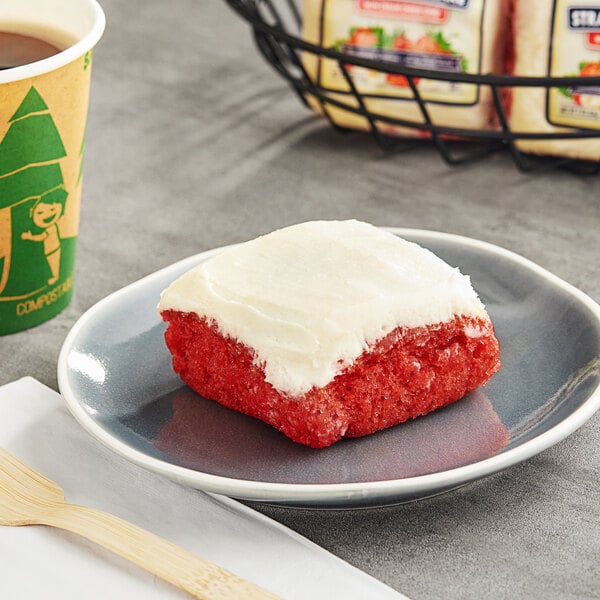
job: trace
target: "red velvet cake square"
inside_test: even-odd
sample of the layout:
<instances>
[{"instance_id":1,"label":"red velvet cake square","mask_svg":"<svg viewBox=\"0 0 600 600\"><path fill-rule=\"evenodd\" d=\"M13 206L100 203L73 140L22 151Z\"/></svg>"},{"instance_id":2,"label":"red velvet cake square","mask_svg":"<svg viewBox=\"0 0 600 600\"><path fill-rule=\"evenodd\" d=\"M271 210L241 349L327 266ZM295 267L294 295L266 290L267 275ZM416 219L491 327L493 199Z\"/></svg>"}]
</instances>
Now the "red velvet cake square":
<instances>
[{"instance_id":1,"label":"red velvet cake square","mask_svg":"<svg viewBox=\"0 0 600 600\"><path fill-rule=\"evenodd\" d=\"M427 413L455 401L487 382L499 368L499 346L492 324L469 279L425 249L365 223L354 221L319 221L292 226L223 251L181 277L162 293L159 311L168 325L165 336L175 370L193 390L226 406L269 423L295 441L316 448L329 446L344 437L360 437Z\"/></svg>"}]
</instances>

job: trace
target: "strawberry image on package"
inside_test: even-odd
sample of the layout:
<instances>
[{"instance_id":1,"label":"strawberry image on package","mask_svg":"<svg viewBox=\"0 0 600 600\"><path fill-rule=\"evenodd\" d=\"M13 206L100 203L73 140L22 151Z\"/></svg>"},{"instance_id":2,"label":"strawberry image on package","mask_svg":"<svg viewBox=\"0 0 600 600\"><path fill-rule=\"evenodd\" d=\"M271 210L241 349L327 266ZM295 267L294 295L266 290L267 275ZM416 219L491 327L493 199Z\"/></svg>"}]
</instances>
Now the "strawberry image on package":
<instances>
[{"instance_id":1,"label":"strawberry image on package","mask_svg":"<svg viewBox=\"0 0 600 600\"><path fill-rule=\"evenodd\" d=\"M411 68L456 73L482 74L502 71L509 40L508 28L509 0L355 0L304 0L303 38L318 46L336 49L343 54ZM497 126L491 93L487 86L415 77L413 81L422 100L426 102L429 115L434 125L458 128L484 129ZM406 76L386 72L382 69L370 69L348 64L347 71L370 112L423 125L425 120ZM357 106L356 101L348 92L350 88L339 63L307 52L303 56L305 67L312 80L331 98L352 107ZM318 112L326 111L337 124L348 128L369 129L369 124L364 117L332 105L323 106L316 98L311 104ZM385 133L403 135L422 135L415 129L387 123L379 125Z\"/></svg>"},{"instance_id":2,"label":"strawberry image on package","mask_svg":"<svg viewBox=\"0 0 600 600\"><path fill-rule=\"evenodd\" d=\"M173 359L173 368L193 390L230 408L265 421L296 442L317 448L331 445L342 438L367 435L447 405L487 382L500 367L499 346L490 318L467 277L424 248L368 224L352 221L316 221L290 226L222 251L181 276L162 293L158 310L168 325L164 336Z\"/></svg>"}]
</instances>

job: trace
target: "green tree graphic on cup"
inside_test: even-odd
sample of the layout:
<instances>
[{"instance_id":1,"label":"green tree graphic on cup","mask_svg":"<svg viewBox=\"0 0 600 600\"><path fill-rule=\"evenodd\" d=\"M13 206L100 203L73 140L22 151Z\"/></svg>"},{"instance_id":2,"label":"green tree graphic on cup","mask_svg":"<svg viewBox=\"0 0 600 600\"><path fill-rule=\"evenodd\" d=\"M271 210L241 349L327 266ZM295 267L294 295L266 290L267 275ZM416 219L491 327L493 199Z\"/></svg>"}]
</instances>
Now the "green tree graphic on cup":
<instances>
[{"instance_id":1,"label":"green tree graphic on cup","mask_svg":"<svg viewBox=\"0 0 600 600\"><path fill-rule=\"evenodd\" d=\"M0 144L0 300L7 299L25 298L58 281L60 275L61 255L61 241L58 229L58 222L63 213L67 194L59 161L67 155L57 128L46 104L33 85L9 121L10 125Z\"/></svg>"}]
</instances>

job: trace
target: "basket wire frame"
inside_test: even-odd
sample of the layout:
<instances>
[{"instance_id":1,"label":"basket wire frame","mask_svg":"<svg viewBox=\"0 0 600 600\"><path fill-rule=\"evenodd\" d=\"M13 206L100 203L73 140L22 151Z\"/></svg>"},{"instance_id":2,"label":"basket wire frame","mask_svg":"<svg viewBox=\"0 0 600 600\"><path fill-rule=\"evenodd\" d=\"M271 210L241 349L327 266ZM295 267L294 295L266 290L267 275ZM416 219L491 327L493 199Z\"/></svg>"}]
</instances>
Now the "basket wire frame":
<instances>
[{"instance_id":1,"label":"basket wire frame","mask_svg":"<svg viewBox=\"0 0 600 600\"><path fill-rule=\"evenodd\" d=\"M327 107L336 107L363 117L368 123L370 132L378 146L386 153L396 153L409 150L424 142L419 138L404 138L387 135L383 132L379 122L411 129L428 134L427 143L432 142L445 162L450 165L460 165L480 160L499 151L508 150L516 167L522 172L545 171L560 167L581 174L597 174L600 170L600 163L569 158L531 155L523 152L516 145L517 140L556 140L600 138L600 130L575 128L556 132L512 132L504 98L506 89L519 86L549 88L581 84L580 77L531 77L487 74L483 75L419 69L342 53L332 48L326 48L309 43L301 37L302 15L295 0L226 0L230 7L251 25L256 45L266 60L289 84L304 105L310 108L307 97L315 98L332 127L344 133L350 130L338 125ZM469 129L438 125L433 120L416 83L420 78L459 83L470 83L490 88L499 129ZM352 65L405 77L423 120L413 121L376 113L368 109L364 94L360 92L351 74ZM354 101L347 103L331 96L308 75L301 58L303 51L336 61L349 89L345 94ZM586 85L600 87L600 77L586 77ZM477 142L464 149L465 144L456 142L457 139Z\"/></svg>"}]
</instances>

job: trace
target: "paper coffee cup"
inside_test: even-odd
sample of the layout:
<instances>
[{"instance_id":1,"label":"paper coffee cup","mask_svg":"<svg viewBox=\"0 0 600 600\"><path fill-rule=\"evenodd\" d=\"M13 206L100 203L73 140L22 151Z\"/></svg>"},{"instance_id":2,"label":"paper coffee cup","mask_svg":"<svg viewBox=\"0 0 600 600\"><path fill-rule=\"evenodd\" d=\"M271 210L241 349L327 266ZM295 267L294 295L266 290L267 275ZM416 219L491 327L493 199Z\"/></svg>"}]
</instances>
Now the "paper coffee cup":
<instances>
[{"instance_id":1,"label":"paper coffee cup","mask_svg":"<svg viewBox=\"0 0 600 600\"><path fill-rule=\"evenodd\" d=\"M92 51L104 31L105 21L103 11L95 0L0 0L0 32L11 32L44 40L64 50L48 58L20 66L0 70L0 334L12 333L35 326L53 317L68 305L73 293L73 278L81 196L83 155L91 73Z\"/></svg>"}]
</instances>

